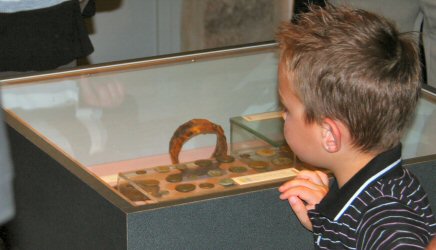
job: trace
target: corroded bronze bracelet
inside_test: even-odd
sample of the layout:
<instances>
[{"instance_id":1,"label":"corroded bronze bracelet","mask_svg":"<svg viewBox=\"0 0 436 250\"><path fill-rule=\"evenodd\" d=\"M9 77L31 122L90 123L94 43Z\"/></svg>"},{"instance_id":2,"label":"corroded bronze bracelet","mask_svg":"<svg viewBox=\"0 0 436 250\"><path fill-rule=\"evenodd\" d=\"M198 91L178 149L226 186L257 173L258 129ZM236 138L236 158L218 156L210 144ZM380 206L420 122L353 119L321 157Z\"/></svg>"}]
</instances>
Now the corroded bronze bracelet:
<instances>
[{"instance_id":1,"label":"corroded bronze bracelet","mask_svg":"<svg viewBox=\"0 0 436 250\"><path fill-rule=\"evenodd\" d=\"M212 156L216 158L217 157L225 157L227 154L227 143L225 135L223 130L221 126L215 124L205 119L193 119L178 127L174 133L170 141L169 148L171 159L173 164L179 163L179 155L184 143L193 137L200 134L216 134L217 140L214 152Z\"/></svg>"}]
</instances>

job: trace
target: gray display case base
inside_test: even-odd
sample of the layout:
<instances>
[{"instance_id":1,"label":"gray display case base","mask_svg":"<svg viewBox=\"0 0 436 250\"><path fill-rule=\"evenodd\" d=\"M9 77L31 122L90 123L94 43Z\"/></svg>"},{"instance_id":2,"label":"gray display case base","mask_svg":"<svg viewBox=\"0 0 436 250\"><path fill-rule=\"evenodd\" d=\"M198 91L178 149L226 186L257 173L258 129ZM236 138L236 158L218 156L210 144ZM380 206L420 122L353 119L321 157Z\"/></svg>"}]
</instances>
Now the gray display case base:
<instances>
[{"instance_id":1,"label":"gray display case base","mask_svg":"<svg viewBox=\"0 0 436 250\"><path fill-rule=\"evenodd\" d=\"M106 249L259 249L312 249L312 235L301 226L286 202L278 200L279 193L276 188L269 188L257 191L159 208L138 211L129 213L109 202L97 192L13 129L9 129L10 138L15 168L16 217L7 226L9 241L13 249ZM436 160L428 160L407 165L420 179L429 196L433 211L436 211L436 186L434 181L436 174Z\"/></svg>"},{"instance_id":2,"label":"gray display case base","mask_svg":"<svg viewBox=\"0 0 436 250\"><path fill-rule=\"evenodd\" d=\"M312 235L302 227L290 209L288 203L278 200L279 193L275 187L258 191L177 205L128 213L107 201L93 189L13 129L9 130L15 168L16 217L8 226L10 240L15 249L165 249L312 249Z\"/></svg>"}]
</instances>

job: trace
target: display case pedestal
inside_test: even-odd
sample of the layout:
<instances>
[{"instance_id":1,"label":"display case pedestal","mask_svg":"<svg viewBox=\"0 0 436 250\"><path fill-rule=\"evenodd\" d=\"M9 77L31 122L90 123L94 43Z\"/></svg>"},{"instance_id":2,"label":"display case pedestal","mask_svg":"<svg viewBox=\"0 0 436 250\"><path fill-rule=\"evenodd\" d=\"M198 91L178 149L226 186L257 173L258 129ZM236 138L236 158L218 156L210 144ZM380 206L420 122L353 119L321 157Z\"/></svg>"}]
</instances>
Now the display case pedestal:
<instances>
[{"instance_id":1,"label":"display case pedestal","mask_svg":"<svg viewBox=\"0 0 436 250\"><path fill-rule=\"evenodd\" d=\"M17 215L7 226L12 245L18 249L184 249L307 249L312 247L312 234L304 229L292 212L287 202L278 200L279 193L276 187L235 195L165 207L133 211L116 206L105 199L95 190L79 179L56 161L14 130L10 128L9 132L15 166L15 190ZM433 210L436 211L436 188L433 179L436 174L436 160L421 159L420 162L408 164L410 168L420 179L429 196Z\"/></svg>"},{"instance_id":2,"label":"display case pedestal","mask_svg":"<svg viewBox=\"0 0 436 250\"><path fill-rule=\"evenodd\" d=\"M8 226L12 244L20 249L182 249L308 249L312 244L312 235L302 227L290 209L288 203L278 199L279 193L276 186L256 191L170 206L133 211L111 203L98 193L102 190L95 190L82 181L52 158L14 130L10 128L9 132L15 166L16 217Z\"/></svg>"}]
</instances>

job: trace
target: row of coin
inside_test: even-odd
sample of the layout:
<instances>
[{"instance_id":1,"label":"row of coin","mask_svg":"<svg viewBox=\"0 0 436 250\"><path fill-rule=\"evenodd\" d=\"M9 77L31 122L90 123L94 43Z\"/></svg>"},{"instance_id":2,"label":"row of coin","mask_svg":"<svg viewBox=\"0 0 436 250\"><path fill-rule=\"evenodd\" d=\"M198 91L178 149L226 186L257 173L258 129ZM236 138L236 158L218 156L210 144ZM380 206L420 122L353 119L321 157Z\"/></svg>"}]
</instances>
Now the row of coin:
<instances>
[{"instance_id":1,"label":"row of coin","mask_svg":"<svg viewBox=\"0 0 436 250\"><path fill-rule=\"evenodd\" d=\"M191 183L183 183L185 184L180 184L176 185L175 190L177 190L179 192L184 192L182 193L190 192L196 189L196 185ZM226 187L234 185L236 183L230 178L224 178L219 181L219 183L220 185ZM203 189L211 189L215 187L215 184L209 182L206 182L198 184L199 187Z\"/></svg>"}]
</instances>

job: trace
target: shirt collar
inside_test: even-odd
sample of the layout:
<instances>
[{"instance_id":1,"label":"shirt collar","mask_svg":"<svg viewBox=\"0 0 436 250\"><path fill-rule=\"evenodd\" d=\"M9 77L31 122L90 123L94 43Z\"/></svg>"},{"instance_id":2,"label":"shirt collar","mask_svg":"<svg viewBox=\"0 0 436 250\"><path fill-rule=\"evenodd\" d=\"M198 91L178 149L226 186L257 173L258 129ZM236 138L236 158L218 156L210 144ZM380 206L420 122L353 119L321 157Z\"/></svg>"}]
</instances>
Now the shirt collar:
<instances>
[{"instance_id":1,"label":"shirt collar","mask_svg":"<svg viewBox=\"0 0 436 250\"><path fill-rule=\"evenodd\" d=\"M401 162L401 143L399 145L378 155L374 158L348 181L343 187L339 189L336 180L332 184L328 193L320 203L316 207L317 211L330 219L335 221L338 220L354 199L368 186L379 179L383 176L396 170L400 170Z\"/></svg>"}]
</instances>

